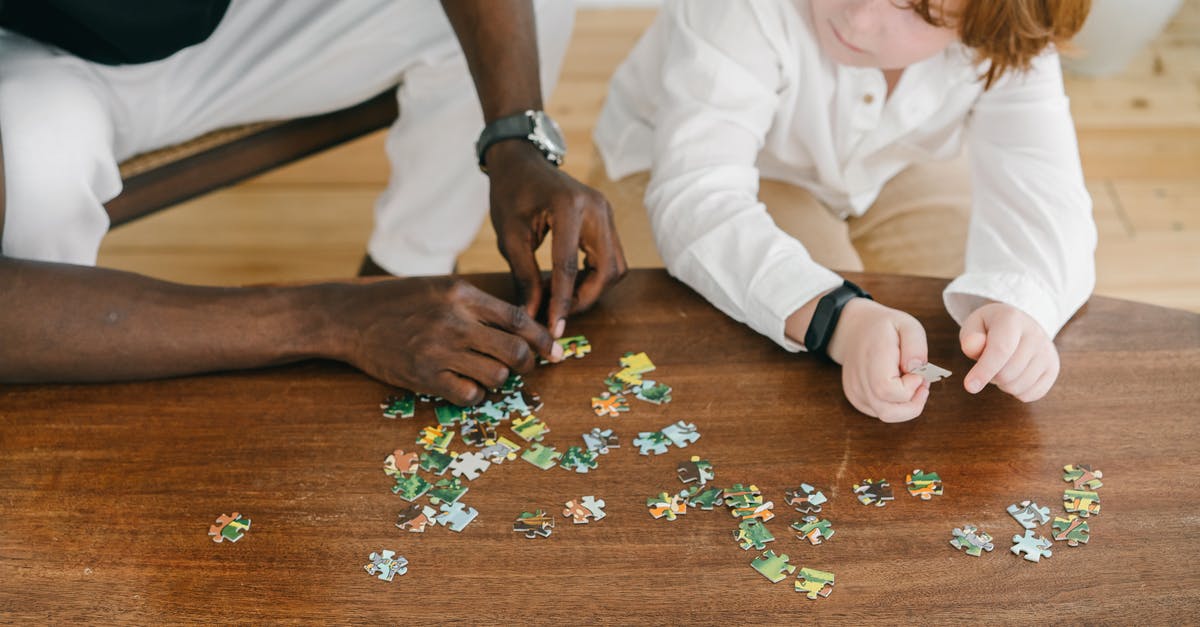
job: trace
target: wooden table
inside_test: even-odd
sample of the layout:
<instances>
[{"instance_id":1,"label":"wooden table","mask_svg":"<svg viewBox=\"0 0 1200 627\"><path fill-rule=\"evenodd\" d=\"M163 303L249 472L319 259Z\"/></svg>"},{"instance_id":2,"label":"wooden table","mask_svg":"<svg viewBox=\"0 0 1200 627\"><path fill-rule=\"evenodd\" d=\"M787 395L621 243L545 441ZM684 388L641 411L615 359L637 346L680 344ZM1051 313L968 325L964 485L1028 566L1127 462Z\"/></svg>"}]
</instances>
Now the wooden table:
<instances>
[{"instance_id":1,"label":"wooden table","mask_svg":"<svg viewBox=\"0 0 1200 627\"><path fill-rule=\"evenodd\" d=\"M481 513L464 532L403 533L393 525L403 504L380 469L385 454L411 446L419 428L434 421L430 404L411 420L385 420L376 406L391 389L339 364L313 363L264 371L132 384L5 387L0 396L0 619L104 622L227 621L547 623L784 623L814 618L822 621L1191 622L1200 614L1197 452L1200 357L1200 315L1098 297L1059 336L1064 374L1046 400L1027 406L991 388L974 398L960 388L970 362L957 351L957 328L940 305L941 280L885 276L853 276L880 299L917 315L928 331L931 359L957 375L936 387L922 417L904 424L884 424L856 413L843 398L837 368L786 352L720 313L660 271L636 271L571 327L594 342L590 357L536 370L526 381L546 402L540 415L553 429L545 441L563 450L593 426L613 426L623 443L588 474L539 469L519 459L488 470L462 499ZM801 566L833 571L837 582L830 598L810 601L791 590L794 577L774 586L749 567L755 551L743 552L730 535L736 525L727 510L691 511L674 522L650 519L643 501L661 490L678 491L675 463L697 454L714 462L718 486L755 482L776 505L771 548ZM1092 541L1076 549L1055 542L1053 557L1035 565L1009 553L1010 536L1022 530L1004 508L1030 498L1062 514L1062 465L1083 462L1104 470L1101 515L1091 518ZM651 377L674 386L674 402L661 407L631 399L632 411L616 419L592 416L588 403L623 351L646 350L659 368ZM539 506L559 513L565 500L589 493L607 500L607 519L575 527L562 518L550 539L528 540L510 531L516 514ZM805 481L824 488L836 535L818 547L797 539L787 526L799 516L783 503L783 491ZM631 438L681 419L695 422L703 437L691 447L656 457L638 456ZM952 529L972 522L995 535L996 550L974 559L949 547ZM363 573L368 553L394 548L411 562L409 573L388 584ZM253 520L241 542L214 544L206 532L216 515L237 510ZM925 503L904 492L904 475L916 468L941 473L946 495ZM850 485L868 477L890 479L897 498L881 509L855 501ZM496 294L508 292L503 276L472 278Z\"/></svg>"}]
</instances>

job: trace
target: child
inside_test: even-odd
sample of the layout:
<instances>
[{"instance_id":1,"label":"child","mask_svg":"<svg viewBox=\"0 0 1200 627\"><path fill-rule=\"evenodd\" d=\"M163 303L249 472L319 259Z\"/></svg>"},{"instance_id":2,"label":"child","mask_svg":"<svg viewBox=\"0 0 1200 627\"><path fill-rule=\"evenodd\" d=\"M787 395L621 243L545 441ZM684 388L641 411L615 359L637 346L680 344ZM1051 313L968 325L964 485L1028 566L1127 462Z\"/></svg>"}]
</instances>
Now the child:
<instances>
[{"instance_id":1,"label":"child","mask_svg":"<svg viewBox=\"0 0 1200 627\"><path fill-rule=\"evenodd\" d=\"M927 361L926 333L914 317L871 300L828 268L957 276L944 291L944 305L961 327L961 349L977 362L964 378L966 391L976 393L989 383L1028 403L1045 396L1057 377L1060 362L1052 339L1094 288L1095 230L1055 48L1082 26L1089 0L758 0L703 2L668 0L657 19L616 73L594 136L606 171L593 173L593 182L620 211L622 202L642 200L666 268L728 314L792 351L810 350L842 364L845 397L861 412L888 422L912 419L921 413L929 393L922 377L908 372ZM970 161L952 161L965 148Z\"/></svg>"}]
</instances>

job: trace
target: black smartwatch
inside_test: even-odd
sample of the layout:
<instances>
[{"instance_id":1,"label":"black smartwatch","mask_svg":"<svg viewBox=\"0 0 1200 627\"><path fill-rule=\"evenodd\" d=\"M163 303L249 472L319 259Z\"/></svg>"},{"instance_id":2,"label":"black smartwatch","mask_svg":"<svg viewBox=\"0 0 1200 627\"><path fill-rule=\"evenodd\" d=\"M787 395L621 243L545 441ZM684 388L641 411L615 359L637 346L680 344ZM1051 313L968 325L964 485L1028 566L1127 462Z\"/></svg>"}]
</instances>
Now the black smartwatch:
<instances>
[{"instance_id":1,"label":"black smartwatch","mask_svg":"<svg viewBox=\"0 0 1200 627\"><path fill-rule=\"evenodd\" d=\"M551 117L541 111L528 110L521 113L497 119L487 125L483 130L476 144L476 152L480 170L487 173L486 158L487 150L496 143L504 140L517 139L527 141L535 146L549 162L557 166L562 164L566 151L566 146L561 130Z\"/></svg>"},{"instance_id":2,"label":"black smartwatch","mask_svg":"<svg viewBox=\"0 0 1200 627\"><path fill-rule=\"evenodd\" d=\"M804 339L805 346L808 352L826 359L830 360L827 350L835 330L843 308L852 299L861 297L874 300L867 292L852 282L844 280L842 285L834 289L819 300Z\"/></svg>"}]
</instances>

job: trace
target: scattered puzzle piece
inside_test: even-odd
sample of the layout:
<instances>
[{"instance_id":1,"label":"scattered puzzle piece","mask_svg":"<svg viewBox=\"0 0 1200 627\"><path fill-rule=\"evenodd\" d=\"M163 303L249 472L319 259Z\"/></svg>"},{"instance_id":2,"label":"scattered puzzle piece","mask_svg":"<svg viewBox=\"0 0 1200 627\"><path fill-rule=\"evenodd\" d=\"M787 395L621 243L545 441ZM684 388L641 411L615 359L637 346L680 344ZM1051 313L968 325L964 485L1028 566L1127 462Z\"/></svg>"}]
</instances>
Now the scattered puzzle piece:
<instances>
[{"instance_id":1,"label":"scattered puzzle piece","mask_svg":"<svg viewBox=\"0 0 1200 627\"><path fill-rule=\"evenodd\" d=\"M525 387L525 383L523 377L519 374L511 374L497 391L503 394L511 394Z\"/></svg>"},{"instance_id":2,"label":"scattered puzzle piece","mask_svg":"<svg viewBox=\"0 0 1200 627\"><path fill-rule=\"evenodd\" d=\"M494 425L486 421L470 420L464 420L461 430L461 437L464 443L480 448L487 446L489 442L494 442L497 438L496 430Z\"/></svg>"},{"instance_id":3,"label":"scattered puzzle piece","mask_svg":"<svg viewBox=\"0 0 1200 627\"><path fill-rule=\"evenodd\" d=\"M440 479L428 493L429 499L433 506L443 502L448 503L454 503L466 493L470 488L463 486L459 477Z\"/></svg>"},{"instance_id":4,"label":"scattered puzzle piece","mask_svg":"<svg viewBox=\"0 0 1200 627\"><path fill-rule=\"evenodd\" d=\"M392 489L393 493L410 502L414 501L426 493L433 486L418 474L404 476L398 476Z\"/></svg>"},{"instance_id":5,"label":"scattered puzzle piece","mask_svg":"<svg viewBox=\"0 0 1200 627\"><path fill-rule=\"evenodd\" d=\"M878 507L884 507L888 501L894 500L892 489L889 482L885 479L877 481L873 479L868 478L860 484L853 484L853 490L858 496L858 500L865 505L874 505Z\"/></svg>"},{"instance_id":6,"label":"scattered puzzle piece","mask_svg":"<svg viewBox=\"0 0 1200 627\"><path fill-rule=\"evenodd\" d=\"M415 442L428 450L445 453L453 439L455 433L439 425L435 426L427 426L423 428L421 434Z\"/></svg>"},{"instance_id":7,"label":"scattered puzzle piece","mask_svg":"<svg viewBox=\"0 0 1200 627\"><path fill-rule=\"evenodd\" d=\"M731 513L735 518L739 518L745 520L756 518L760 519L764 522L770 521L774 518L773 509L773 502L769 501L764 503L735 507L731 509Z\"/></svg>"},{"instance_id":8,"label":"scattered puzzle piece","mask_svg":"<svg viewBox=\"0 0 1200 627\"><path fill-rule=\"evenodd\" d=\"M1067 518L1055 517L1052 526L1054 532L1052 538L1057 541L1064 541L1071 547L1076 547L1081 544L1086 544L1089 539L1089 526L1086 520L1074 514L1070 514Z\"/></svg>"},{"instance_id":9,"label":"scattered puzzle piece","mask_svg":"<svg viewBox=\"0 0 1200 627\"><path fill-rule=\"evenodd\" d=\"M441 513L437 515L437 522L442 525L455 532L460 532L471 522L478 516L478 511L474 508L470 507L460 501L453 503L443 503L440 508Z\"/></svg>"},{"instance_id":10,"label":"scattered puzzle piece","mask_svg":"<svg viewBox=\"0 0 1200 627\"><path fill-rule=\"evenodd\" d=\"M826 598L832 593L835 577L833 573L809 568L801 568L794 585L795 592L806 592L808 599L815 600L819 597Z\"/></svg>"},{"instance_id":11,"label":"scattered puzzle piece","mask_svg":"<svg viewBox=\"0 0 1200 627\"><path fill-rule=\"evenodd\" d=\"M220 543L226 540L233 542L239 541L250 528L251 522L249 518L242 517L239 512L234 512L227 517L224 513L216 519L215 524L211 525L208 531L208 535L211 536L214 543Z\"/></svg>"},{"instance_id":12,"label":"scattered puzzle piece","mask_svg":"<svg viewBox=\"0 0 1200 627\"><path fill-rule=\"evenodd\" d=\"M687 423L681 420L664 428L660 431L666 437L676 446L680 448L684 448L698 440L701 436L697 431L694 423Z\"/></svg>"},{"instance_id":13,"label":"scattered puzzle piece","mask_svg":"<svg viewBox=\"0 0 1200 627\"><path fill-rule=\"evenodd\" d=\"M497 403L491 400L489 400L477 406L472 410L477 421L484 422L495 425L509 418L509 411L503 401Z\"/></svg>"},{"instance_id":14,"label":"scattered puzzle piece","mask_svg":"<svg viewBox=\"0 0 1200 627\"><path fill-rule=\"evenodd\" d=\"M652 517L656 519L662 518L665 516L668 521L674 521L680 515L686 514L687 510L687 505L685 501L677 495L670 495L666 492L661 492L655 497L651 497L646 500L646 504Z\"/></svg>"},{"instance_id":15,"label":"scattered puzzle piece","mask_svg":"<svg viewBox=\"0 0 1200 627\"><path fill-rule=\"evenodd\" d=\"M543 470L547 470L556 465L563 454L557 452L553 447L548 447L541 444L533 444L521 456L522 459Z\"/></svg>"},{"instance_id":16,"label":"scattered puzzle piece","mask_svg":"<svg viewBox=\"0 0 1200 627\"><path fill-rule=\"evenodd\" d=\"M424 533L426 526L437 526L436 516L437 512L431 507L414 503L398 514L396 526L401 529L416 533Z\"/></svg>"},{"instance_id":17,"label":"scattered puzzle piece","mask_svg":"<svg viewBox=\"0 0 1200 627\"><path fill-rule=\"evenodd\" d=\"M755 558L752 562L752 567L766 578L773 583L778 583L794 572L797 567L789 564L789 556L785 554L781 555L776 555L773 550L768 550L763 553L761 557Z\"/></svg>"},{"instance_id":18,"label":"scattered puzzle piece","mask_svg":"<svg viewBox=\"0 0 1200 627\"><path fill-rule=\"evenodd\" d=\"M405 419L412 418L415 414L415 396L410 392L405 392L400 395L388 396L380 405L384 418L394 419L398 417Z\"/></svg>"},{"instance_id":19,"label":"scattered puzzle piece","mask_svg":"<svg viewBox=\"0 0 1200 627\"><path fill-rule=\"evenodd\" d=\"M620 363L624 370L637 374L644 374L644 373L653 371L657 368L652 362L645 352L634 353L628 352L623 355L620 359Z\"/></svg>"},{"instance_id":20,"label":"scattered puzzle piece","mask_svg":"<svg viewBox=\"0 0 1200 627\"><path fill-rule=\"evenodd\" d=\"M438 424L444 427L450 427L462 421L464 417L464 408L454 405L440 405L435 408L435 414Z\"/></svg>"},{"instance_id":21,"label":"scattered puzzle piece","mask_svg":"<svg viewBox=\"0 0 1200 627\"><path fill-rule=\"evenodd\" d=\"M570 446L563 454L561 458L560 467L580 473L586 473L590 470L594 469L598 466L597 453L586 450L578 446Z\"/></svg>"},{"instance_id":22,"label":"scattered puzzle piece","mask_svg":"<svg viewBox=\"0 0 1200 627\"><path fill-rule=\"evenodd\" d=\"M633 444L638 447L640 455L648 455L652 453L656 455L660 455L666 453L671 443L670 439L661 432L639 432L638 437L633 440Z\"/></svg>"},{"instance_id":23,"label":"scattered puzzle piece","mask_svg":"<svg viewBox=\"0 0 1200 627\"><path fill-rule=\"evenodd\" d=\"M724 490L724 499L726 507L735 508L741 508L759 505L763 503L763 497L756 485L745 486L742 484L736 484Z\"/></svg>"},{"instance_id":24,"label":"scattered puzzle piece","mask_svg":"<svg viewBox=\"0 0 1200 627\"><path fill-rule=\"evenodd\" d=\"M802 539L806 539L813 545L817 545L821 544L823 540L831 538L835 532L832 528L830 521L826 519L820 520L815 516L810 515L805 517L803 521L797 521L792 523L791 528L799 532L798 537Z\"/></svg>"},{"instance_id":25,"label":"scattered puzzle piece","mask_svg":"<svg viewBox=\"0 0 1200 627\"><path fill-rule=\"evenodd\" d=\"M785 492L786 499L786 503L794 507L797 511L805 514L814 513L820 513L821 507L827 500L824 494L809 484L802 483L800 487Z\"/></svg>"},{"instance_id":26,"label":"scattered puzzle piece","mask_svg":"<svg viewBox=\"0 0 1200 627\"><path fill-rule=\"evenodd\" d=\"M391 582L394 576L406 574L407 570L408 560L402 556L396 556L394 551L388 550L384 550L379 553L372 552L369 557L372 563L364 565L364 569L370 574L375 576L379 579L384 581Z\"/></svg>"},{"instance_id":27,"label":"scattered puzzle piece","mask_svg":"<svg viewBox=\"0 0 1200 627\"><path fill-rule=\"evenodd\" d=\"M581 435L588 450L601 454L608 454L611 448L619 448L619 440L611 428L603 430L597 426L589 432Z\"/></svg>"},{"instance_id":28,"label":"scattered puzzle piece","mask_svg":"<svg viewBox=\"0 0 1200 627\"><path fill-rule=\"evenodd\" d=\"M542 441L545 434L550 432L549 427L542 422L533 414L513 420L511 424L511 428L514 433L526 441Z\"/></svg>"},{"instance_id":29,"label":"scattered puzzle piece","mask_svg":"<svg viewBox=\"0 0 1200 627\"><path fill-rule=\"evenodd\" d=\"M979 557L984 550L991 552L994 548L992 535L980 531L975 525L964 525L962 529L956 528L952 531L953 537L950 542L955 549L964 550L969 556Z\"/></svg>"},{"instance_id":30,"label":"scattered puzzle piece","mask_svg":"<svg viewBox=\"0 0 1200 627\"><path fill-rule=\"evenodd\" d=\"M442 475L457 455L455 452L443 452L431 450L420 454L420 468L436 475Z\"/></svg>"},{"instance_id":31,"label":"scattered puzzle piece","mask_svg":"<svg viewBox=\"0 0 1200 627\"><path fill-rule=\"evenodd\" d=\"M1085 518L1100 513L1100 501L1098 493L1090 491L1072 490L1069 489L1064 492L1064 506L1067 512L1072 513L1076 513L1080 516Z\"/></svg>"},{"instance_id":32,"label":"scattered puzzle piece","mask_svg":"<svg viewBox=\"0 0 1200 627\"><path fill-rule=\"evenodd\" d=\"M733 535L743 550L748 550L752 547L760 551L764 549L767 543L775 540L774 536L771 534L762 521L755 519L741 521L737 530L733 531Z\"/></svg>"},{"instance_id":33,"label":"scattered puzzle piece","mask_svg":"<svg viewBox=\"0 0 1200 627\"><path fill-rule=\"evenodd\" d=\"M624 412L628 412L630 408L626 399L623 395L604 392L598 397L591 398L591 406L594 412L598 416L604 416L617 417Z\"/></svg>"},{"instance_id":34,"label":"scattered puzzle piece","mask_svg":"<svg viewBox=\"0 0 1200 627\"><path fill-rule=\"evenodd\" d=\"M413 452L406 452L401 449L396 449L394 452L386 456L384 462L384 473L391 477L395 477L406 474L411 474L416 472L419 466L419 457L417 453Z\"/></svg>"},{"instance_id":35,"label":"scattered puzzle piece","mask_svg":"<svg viewBox=\"0 0 1200 627\"><path fill-rule=\"evenodd\" d=\"M459 455L451 463L449 467L450 471L453 476L466 478L469 482L476 479L491 466L491 462L478 453L474 452L468 452Z\"/></svg>"},{"instance_id":36,"label":"scattered puzzle piece","mask_svg":"<svg viewBox=\"0 0 1200 627\"><path fill-rule=\"evenodd\" d=\"M1072 482L1075 490L1087 490L1094 491L1103 485L1101 481L1103 474L1100 470L1093 470L1090 465L1080 464L1075 465L1074 464L1064 466L1063 481Z\"/></svg>"},{"instance_id":37,"label":"scattered puzzle piece","mask_svg":"<svg viewBox=\"0 0 1200 627\"><path fill-rule=\"evenodd\" d=\"M666 404L672 400L671 394L673 389L664 384L650 380L643 380L641 385L635 386L633 390L635 397L643 401L659 405Z\"/></svg>"},{"instance_id":38,"label":"scattered puzzle piece","mask_svg":"<svg viewBox=\"0 0 1200 627\"><path fill-rule=\"evenodd\" d=\"M694 485L678 493L680 497L686 499L687 505L693 507L698 507L704 510L712 510L716 504L723 504L723 490L720 488L712 487L706 488L699 485Z\"/></svg>"},{"instance_id":39,"label":"scattered puzzle piece","mask_svg":"<svg viewBox=\"0 0 1200 627\"><path fill-rule=\"evenodd\" d=\"M522 393L518 391L508 396L503 399L504 406L511 412L515 412L519 414L523 417L527 417L541 409L542 405L540 398L535 395L531 395L532 405L528 403Z\"/></svg>"},{"instance_id":40,"label":"scattered puzzle piece","mask_svg":"<svg viewBox=\"0 0 1200 627\"><path fill-rule=\"evenodd\" d=\"M554 527L554 521L553 517L546 514L540 508L532 512L522 512L514 522L513 529L514 532L523 533L527 539L534 539L538 537L549 537Z\"/></svg>"},{"instance_id":41,"label":"scattered puzzle piece","mask_svg":"<svg viewBox=\"0 0 1200 627\"><path fill-rule=\"evenodd\" d=\"M606 515L604 511L605 501L601 499L597 499L593 496L585 496L578 500L573 500L566 502L563 512L564 516L573 519L574 524L585 524L603 519Z\"/></svg>"},{"instance_id":42,"label":"scattered puzzle piece","mask_svg":"<svg viewBox=\"0 0 1200 627\"><path fill-rule=\"evenodd\" d=\"M711 462L702 459L698 456L692 456L689 461L680 462L677 466L677 475L681 482L685 483L698 482L700 486L706 485L708 481L714 480L715 474Z\"/></svg>"},{"instance_id":43,"label":"scattered puzzle piece","mask_svg":"<svg viewBox=\"0 0 1200 627\"><path fill-rule=\"evenodd\" d=\"M1013 538L1014 545L1011 549L1011 553L1019 555L1023 554L1024 559L1034 562L1038 562L1043 557L1048 558L1052 556L1052 551L1050 550L1051 542L1047 539L1037 535L1033 530L1026 530L1024 535L1014 535Z\"/></svg>"},{"instance_id":44,"label":"scattered puzzle piece","mask_svg":"<svg viewBox=\"0 0 1200 627\"><path fill-rule=\"evenodd\" d=\"M1050 509L1047 507L1040 507L1037 503L1026 500L1017 504L1013 504L1007 507L1006 511L1026 529L1034 529L1050 520Z\"/></svg>"},{"instance_id":45,"label":"scattered puzzle piece","mask_svg":"<svg viewBox=\"0 0 1200 627\"><path fill-rule=\"evenodd\" d=\"M506 460L512 460L516 459L522 447L505 437L500 437L479 451L480 455L492 463L499 464Z\"/></svg>"},{"instance_id":46,"label":"scattered puzzle piece","mask_svg":"<svg viewBox=\"0 0 1200 627\"><path fill-rule=\"evenodd\" d=\"M932 500L932 496L938 496L943 494L943 485L940 476L936 473L925 473L921 469L917 469L906 476L906 482L907 488L911 496L918 497L926 501Z\"/></svg>"}]
</instances>

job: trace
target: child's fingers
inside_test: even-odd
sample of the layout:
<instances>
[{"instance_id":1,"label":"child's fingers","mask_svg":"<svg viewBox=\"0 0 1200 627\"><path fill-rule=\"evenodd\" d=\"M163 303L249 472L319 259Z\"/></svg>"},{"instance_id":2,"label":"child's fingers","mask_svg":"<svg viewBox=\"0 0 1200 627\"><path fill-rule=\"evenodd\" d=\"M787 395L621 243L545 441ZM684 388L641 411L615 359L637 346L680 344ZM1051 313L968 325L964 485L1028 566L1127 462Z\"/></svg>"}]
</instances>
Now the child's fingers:
<instances>
[{"instance_id":1,"label":"child's fingers","mask_svg":"<svg viewBox=\"0 0 1200 627\"><path fill-rule=\"evenodd\" d=\"M922 326L916 319L905 315L895 326L898 335L899 343L900 359L898 365L902 372L908 372L928 362L928 349L926 333Z\"/></svg>"},{"instance_id":2,"label":"child's fingers","mask_svg":"<svg viewBox=\"0 0 1200 627\"><path fill-rule=\"evenodd\" d=\"M1024 383L1027 387L1033 383L1041 372L1036 366L1035 362L1039 354L1039 348L1036 342L1023 339L1019 343L1017 348L1004 366L997 374L993 382L1004 391L1011 394L1016 394L1015 390L1020 387L1019 381L1024 379ZM1032 377L1028 376L1031 370L1035 370Z\"/></svg>"},{"instance_id":3,"label":"child's fingers","mask_svg":"<svg viewBox=\"0 0 1200 627\"><path fill-rule=\"evenodd\" d=\"M929 390L928 385L920 385L911 401L903 403L886 403L875 408L878 417L881 421L892 423L910 420L920 415L928 398Z\"/></svg>"},{"instance_id":4,"label":"child's fingers","mask_svg":"<svg viewBox=\"0 0 1200 627\"><path fill-rule=\"evenodd\" d=\"M1039 378L1030 389L1016 397L1020 400L1027 403L1041 399L1049 392L1056 380L1059 370L1056 360Z\"/></svg>"},{"instance_id":5,"label":"child's fingers","mask_svg":"<svg viewBox=\"0 0 1200 627\"><path fill-rule=\"evenodd\" d=\"M990 383L1008 362L1018 347L1020 337L1018 332L1009 325L1003 325L989 330L983 351L974 367L968 372L964 380L964 388L971 394L977 393Z\"/></svg>"},{"instance_id":6,"label":"child's fingers","mask_svg":"<svg viewBox=\"0 0 1200 627\"><path fill-rule=\"evenodd\" d=\"M978 360L985 346L987 338L987 330L979 309L970 314L960 330L960 346L964 354L970 359Z\"/></svg>"}]
</instances>

